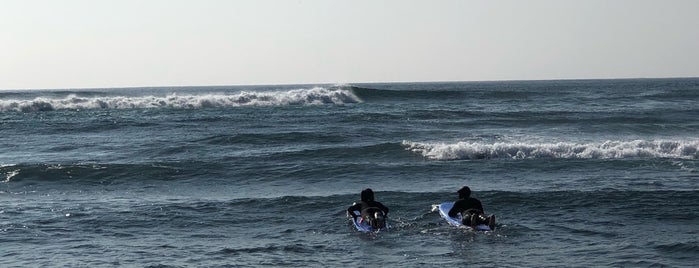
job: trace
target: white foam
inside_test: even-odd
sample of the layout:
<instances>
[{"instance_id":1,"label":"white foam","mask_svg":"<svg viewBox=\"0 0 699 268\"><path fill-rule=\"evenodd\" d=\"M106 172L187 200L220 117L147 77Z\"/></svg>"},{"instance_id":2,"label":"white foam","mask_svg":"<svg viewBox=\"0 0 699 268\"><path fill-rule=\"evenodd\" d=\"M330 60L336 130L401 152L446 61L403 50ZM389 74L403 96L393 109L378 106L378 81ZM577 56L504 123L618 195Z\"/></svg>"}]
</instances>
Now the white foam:
<instances>
[{"instance_id":1,"label":"white foam","mask_svg":"<svg viewBox=\"0 0 699 268\"><path fill-rule=\"evenodd\" d=\"M319 87L308 89L298 89L282 91L244 91L233 94L216 94L186 95L172 94L165 96L120 96L98 97L83 97L72 94L64 98L50 98L40 97L29 100L14 99L8 100L0 100L0 111L18 111L25 112L58 110L105 109L161 108L214 108L248 106L274 106L336 104L357 103L361 100L349 90L337 89L328 89Z\"/></svg>"},{"instance_id":2,"label":"white foam","mask_svg":"<svg viewBox=\"0 0 699 268\"><path fill-rule=\"evenodd\" d=\"M6 177L4 181L0 181L1 182L5 182L5 183L10 181L13 177L19 174L20 170L18 169L19 170L14 170L6 173Z\"/></svg>"},{"instance_id":3,"label":"white foam","mask_svg":"<svg viewBox=\"0 0 699 268\"><path fill-rule=\"evenodd\" d=\"M568 142L548 143L502 142L491 143L475 142L439 143L425 143L402 141L404 147L429 159L440 160L484 159L497 158L527 159L544 158L579 159L616 159L640 157L655 158L671 158L694 159L699 158L699 141L695 140L691 141L635 140L631 141L607 141L599 143L572 143Z\"/></svg>"}]
</instances>

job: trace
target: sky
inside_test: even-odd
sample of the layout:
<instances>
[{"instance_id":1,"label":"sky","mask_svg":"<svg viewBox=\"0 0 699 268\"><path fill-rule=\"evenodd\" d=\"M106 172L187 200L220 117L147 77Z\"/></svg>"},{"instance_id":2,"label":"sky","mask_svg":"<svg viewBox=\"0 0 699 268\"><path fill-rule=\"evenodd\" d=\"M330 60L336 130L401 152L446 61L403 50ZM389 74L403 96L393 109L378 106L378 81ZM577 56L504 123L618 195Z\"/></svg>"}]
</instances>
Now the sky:
<instances>
[{"instance_id":1,"label":"sky","mask_svg":"<svg viewBox=\"0 0 699 268\"><path fill-rule=\"evenodd\" d=\"M435 1L387 0L228 0L0 0L0 89L34 89L277 84L518 80L699 77L699 0L661 0L489 0Z\"/></svg>"}]
</instances>

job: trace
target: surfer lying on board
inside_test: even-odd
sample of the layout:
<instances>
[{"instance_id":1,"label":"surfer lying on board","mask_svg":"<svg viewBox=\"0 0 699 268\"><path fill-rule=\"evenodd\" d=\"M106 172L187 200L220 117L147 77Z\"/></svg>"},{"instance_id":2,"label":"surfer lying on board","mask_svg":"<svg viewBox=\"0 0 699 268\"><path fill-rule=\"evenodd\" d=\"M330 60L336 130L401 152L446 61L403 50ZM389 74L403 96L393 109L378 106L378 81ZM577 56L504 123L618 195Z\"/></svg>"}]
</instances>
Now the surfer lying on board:
<instances>
[{"instance_id":1,"label":"surfer lying on board","mask_svg":"<svg viewBox=\"0 0 699 268\"><path fill-rule=\"evenodd\" d=\"M347 209L348 213L355 219L361 216L360 221L366 221L370 225L376 229L384 228L386 224L386 217L389 211L389 209L381 203L374 200L374 193L372 189L368 188L361 191L361 201L355 203ZM360 215L356 215L354 211L360 211Z\"/></svg>"},{"instance_id":2,"label":"surfer lying on board","mask_svg":"<svg viewBox=\"0 0 699 268\"><path fill-rule=\"evenodd\" d=\"M486 217L482 204L478 199L470 197L471 191L468 186L465 186L456 192L459 194L459 200L456 201L451 209L447 214L451 217L456 217L459 212L462 216L462 223L467 226L471 226L474 230L476 226L480 224L487 224L492 231L495 227L495 215L493 215Z\"/></svg>"}]
</instances>

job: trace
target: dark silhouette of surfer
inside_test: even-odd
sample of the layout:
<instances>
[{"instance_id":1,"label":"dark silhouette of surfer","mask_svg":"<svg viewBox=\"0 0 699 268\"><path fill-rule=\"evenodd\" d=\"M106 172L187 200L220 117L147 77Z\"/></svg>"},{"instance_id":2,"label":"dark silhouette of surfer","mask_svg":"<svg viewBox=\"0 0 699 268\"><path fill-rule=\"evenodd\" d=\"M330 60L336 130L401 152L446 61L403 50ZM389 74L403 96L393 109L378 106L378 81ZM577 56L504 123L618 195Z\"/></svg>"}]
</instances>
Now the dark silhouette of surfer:
<instances>
[{"instance_id":1,"label":"dark silhouette of surfer","mask_svg":"<svg viewBox=\"0 0 699 268\"><path fill-rule=\"evenodd\" d=\"M462 216L462 223L475 229L477 225L483 224L488 225L491 230L495 230L495 215L486 216L481 202L477 198L470 197L471 191L468 186L465 186L456 192L459 194L459 200L456 201L448 213L450 217L455 218L459 212Z\"/></svg>"},{"instance_id":2,"label":"dark silhouette of surfer","mask_svg":"<svg viewBox=\"0 0 699 268\"><path fill-rule=\"evenodd\" d=\"M355 203L347 209L349 215L353 217L355 220L359 217L361 217L359 221L361 222L366 221L369 225L378 230L386 226L386 219L389 209L381 203L375 200L373 189L368 188L361 191L361 200ZM360 211L360 215L356 215L354 211Z\"/></svg>"}]
</instances>

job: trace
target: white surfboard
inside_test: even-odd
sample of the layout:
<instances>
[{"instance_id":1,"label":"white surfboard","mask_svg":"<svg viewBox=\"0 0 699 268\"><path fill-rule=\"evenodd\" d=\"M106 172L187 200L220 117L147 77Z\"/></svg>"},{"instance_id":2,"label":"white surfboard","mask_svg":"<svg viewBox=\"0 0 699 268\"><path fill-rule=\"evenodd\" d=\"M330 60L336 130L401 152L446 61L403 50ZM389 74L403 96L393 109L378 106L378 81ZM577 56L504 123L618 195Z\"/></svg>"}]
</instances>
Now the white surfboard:
<instances>
[{"instance_id":1,"label":"white surfboard","mask_svg":"<svg viewBox=\"0 0 699 268\"><path fill-rule=\"evenodd\" d=\"M454 206L454 202L445 202L438 205L440 216L446 220L448 224L459 227L465 227L463 228L473 229L469 226L462 225L462 219L460 213L455 217L450 217L448 214L449 210ZM489 226L484 224L481 224L476 226L475 230L482 231L492 231Z\"/></svg>"}]
</instances>

